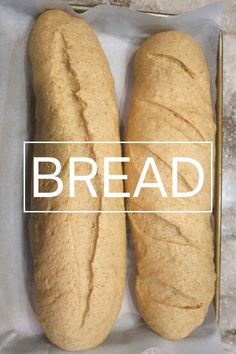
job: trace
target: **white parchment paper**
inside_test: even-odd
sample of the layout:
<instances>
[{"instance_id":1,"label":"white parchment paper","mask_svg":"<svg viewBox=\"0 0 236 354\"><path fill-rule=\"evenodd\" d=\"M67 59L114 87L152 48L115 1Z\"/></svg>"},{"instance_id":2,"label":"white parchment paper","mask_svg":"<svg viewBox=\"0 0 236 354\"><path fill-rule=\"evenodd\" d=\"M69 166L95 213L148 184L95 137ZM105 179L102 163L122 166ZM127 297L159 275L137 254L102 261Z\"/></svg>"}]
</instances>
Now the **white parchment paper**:
<instances>
[{"instance_id":1,"label":"white parchment paper","mask_svg":"<svg viewBox=\"0 0 236 354\"><path fill-rule=\"evenodd\" d=\"M49 342L43 334L35 316L32 305L32 263L29 246L29 237L27 229L27 216L23 214L22 200L23 158L23 141L32 139L32 129L34 118L34 104L27 53L27 42L29 33L36 17L42 11L49 8L64 8L72 12L62 1L58 0L0 0L0 204L0 350L1 354L23 354L64 353ZM215 103L215 88L216 66L219 24L223 4L217 3L188 14L166 18L157 17L114 6L99 6L88 11L81 16L93 26L107 56L115 82L117 100L121 116L123 133L126 123L127 111L132 83L132 58L139 44L150 35L160 31L173 30L185 31L196 39L204 51L210 68L212 96ZM135 306L133 290L134 275L133 252L128 239L128 256L127 283L122 308L112 332L104 343L90 352L96 354L223 354L219 334L215 321L213 305L210 309L204 324L182 341L168 341L161 338L147 327L140 318Z\"/></svg>"}]
</instances>

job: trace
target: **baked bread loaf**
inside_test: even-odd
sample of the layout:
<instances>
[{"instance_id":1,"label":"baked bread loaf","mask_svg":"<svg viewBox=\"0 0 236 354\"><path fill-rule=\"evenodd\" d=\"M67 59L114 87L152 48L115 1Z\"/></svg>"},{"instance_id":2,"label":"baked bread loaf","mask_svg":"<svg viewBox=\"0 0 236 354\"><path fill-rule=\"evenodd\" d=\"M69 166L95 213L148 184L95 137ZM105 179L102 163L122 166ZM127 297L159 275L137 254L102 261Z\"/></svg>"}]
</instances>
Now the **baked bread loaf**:
<instances>
[{"instance_id":1,"label":"baked bread loaf","mask_svg":"<svg viewBox=\"0 0 236 354\"><path fill-rule=\"evenodd\" d=\"M189 203L189 198L169 198L172 172L171 156L186 156L186 149L189 156L201 162L205 171L205 180L209 179L210 171L209 144L191 144L191 146L183 144L154 144L152 141L211 141L214 145L215 133L215 126L213 117L208 69L202 51L194 40L185 33L171 31L157 34L151 37L142 44L135 55L134 66L135 77L126 137L127 141L151 141L143 144L126 144L126 156L130 156L131 163L125 165L128 177L126 184L126 191L131 193L127 206L129 210L187 210L193 210L193 202L202 210L210 210L210 184ZM215 280L212 231L209 213L154 213L130 213L129 217L135 249L137 271L135 288L138 307L142 317L152 329L167 339L182 339L201 324L214 294ZM168 198L162 198L159 189L147 188L141 190L138 198L132 197L146 157L153 157L166 188ZM196 184L196 170L190 165L182 164L178 176L180 191L192 190ZM154 181L150 172L146 180Z\"/></svg>"},{"instance_id":2,"label":"baked bread loaf","mask_svg":"<svg viewBox=\"0 0 236 354\"><path fill-rule=\"evenodd\" d=\"M34 156L56 157L61 163L62 169L60 174L64 187L63 191L59 196L51 198L32 198L31 210L57 211L62 210L87 210L91 211L110 210L124 210L124 202L122 198L103 198L103 156L121 156L120 144L89 144L90 141L119 141L118 114L115 98L113 81L105 55L94 33L86 22L61 10L49 10L40 15L33 28L29 43L29 51L32 64L33 84L36 97L36 141L83 141L87 144L34 144ZM101 343L108 335L119 311L121 304L125 278L125 214L82 213L71 213L59 213L31 214L30 221L31 244L34 263L35 293L35 308L37 316L47 337L60 348L67 350L82 350L94 347ZM98 198L92 198L85 182L75 182L75 198L69 197L69 158L73 156L90 157L96 161L98 168L97 176L92 180ZM51 180L41 180L40 191L49 192L55 190L55 183ZM88 174L92 168L87 164L76 165L76 174ZM41 173L51 173L56 168L51 163L43 163L40 170ZM111 165L111 173L121 174L122 170L121 164L117 163ZM113 181L116 192L123 191L122 181Z\"/></svg>"}]
</instances>

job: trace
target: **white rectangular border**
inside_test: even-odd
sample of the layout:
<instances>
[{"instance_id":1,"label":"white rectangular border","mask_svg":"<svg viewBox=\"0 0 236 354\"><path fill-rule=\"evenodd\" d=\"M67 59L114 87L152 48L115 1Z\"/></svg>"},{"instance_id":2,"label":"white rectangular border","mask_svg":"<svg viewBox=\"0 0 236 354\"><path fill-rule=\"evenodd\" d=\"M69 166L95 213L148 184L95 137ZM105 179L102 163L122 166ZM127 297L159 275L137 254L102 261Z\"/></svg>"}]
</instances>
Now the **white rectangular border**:
<instances>
[{"instance_id":1,"label":"white rectangular border","mask_svg":"<svg viewBox=\"0 0 236 354\"><path fill-rule=\"evenodd\" d=\"M23 146L23 212L26 213L61 213L78 213L82 214L86 213L91 214L104 213L111 214L109 213L115 214L142 213L146 214L153 213L177 213L181 214L185 213L189 214L198 213L213 213L213 145L212 141L24 141ZM143 211L138 210L134 211L130 211L126 210L122 211L104 211L106 210L98 211L89 210L73 211L69 210L49 211L35 211L26 210L25 203L26 180L25 173L26 162L25 159L25 148L26 144L46 144L44 143L51 144L112 144L165 144L211 144L210 156L211 154L211 172L210 177L211 189L210 187L211 193L210 197L211 203L211 208L210 210L180 211L167 210L163 211L157 211L153 210Z\"/></svg>"}]
</instances>

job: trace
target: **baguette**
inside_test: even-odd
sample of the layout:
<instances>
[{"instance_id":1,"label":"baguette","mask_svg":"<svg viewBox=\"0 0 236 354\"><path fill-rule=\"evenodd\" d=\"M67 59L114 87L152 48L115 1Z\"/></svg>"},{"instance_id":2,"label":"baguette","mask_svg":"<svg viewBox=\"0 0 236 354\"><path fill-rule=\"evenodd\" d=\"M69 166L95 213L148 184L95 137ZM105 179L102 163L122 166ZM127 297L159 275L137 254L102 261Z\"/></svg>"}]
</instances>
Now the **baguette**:
<instances>
[{"instance_id":1,"label":"baguette","mask_svg":"<svg viewBox=\"0 0 236 354\"><path fill-rule=\"evenodd\" d=\"M201 161L205 169L206 180L210 175L209 150L205 145L192 144L190 148L183 144L176 145L164 144L152 144L151 141L211 141L214 145L215 133L215 125L213 117L208 69L202 51L194 40L187 34L171 31L157 34L145 41L138 50L135 56L134 66L135 78L126 137L127 141L150 141L150 144L126 144L126 153L131 159L131 163L126 166L127 179L126 184L126 192L133 192L137 178L141 174L143 158L150 156L154 158L164 183L171 181L171 150L176 149L176 156L185 156L187 147L189 156ZM167 339L180 339L185 337L201 324L214 295L215 281L212 234L210 214L163 213L159 214L153 212L149 214L129 214L135 250L137 270L135 290L138 307L142 317L152 329ZM127 205L129 210L164 210L167 205L169 210L191 210L191 204L183 198L167 199L161 197L159 190L143 189L138 198L130 198ZM184 170L178 175L182 189L195 185L195 172L185 166ZM201 210L210 210L210 187L208 186L196 200Z\"/></svg>"},{"instance_id":2,"label":"baguette","mask_svg":"<svg viewBox=\"0 0 236 354\"><path fill-rule=\"evenodd\" d=\"M34 303L37 316L44 331L49 340L64 350L85 350L96 346L102 342L110 332L121 305L125 276L125 217L123 213L114 215L110 214L47 213L42 215L37 213L30 216L31 245L34 264L35 294ZM94 33L86 22L61 10L48 10L39 16L33 28L29 43L29 51L32 65L33 83L36 99L36 141L119 141L118 114L115 98L113 81L105 55ZM51 198L32 198L31 206L32 210L56 211L61 210L90 210L94 211L107 210L124 210L124 202L122 198L103 198L103 156L121 156L120 144L34 144L34 156L47 156L56 158L61 162L62 168L60 176L63 181L64 189L59 196ZM92 158L97 162L98 171L93 183L99 198L92 198L85 183L76 183L74 199L69 197L68 187L69 175L68 161L71 156L83 156ZM43 180L39 188L46 192L55 190L53 181ZM50 173L55 169L49 164L42 164L41 173ZM113 166L113 173L121 174L122 168L118 163ZM78 169L76 173L89 174L89 168L85 166ZM123 188L121 181L116 181L115 191L122 192Z\"/></svg>"}]
</instances>

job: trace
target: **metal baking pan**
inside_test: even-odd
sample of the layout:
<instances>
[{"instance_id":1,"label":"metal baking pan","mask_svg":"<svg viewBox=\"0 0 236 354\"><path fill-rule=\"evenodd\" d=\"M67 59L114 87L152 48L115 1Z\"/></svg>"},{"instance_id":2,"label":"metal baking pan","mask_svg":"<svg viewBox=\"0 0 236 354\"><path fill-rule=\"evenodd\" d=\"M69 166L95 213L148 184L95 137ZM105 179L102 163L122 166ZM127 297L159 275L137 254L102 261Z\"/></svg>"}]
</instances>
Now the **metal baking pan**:
<instances>
[{"instance_id":1,"label":"metal baking pan","mask_svg":"<svg viewBox=\"0 0 236 354\"><path fill-rule=\"evenodd\" d=\"M217 128L216 135L216 149L215 172L214 202L213 214L214 216L214 232L215 254L216 284L215 295L214 299L215 311L217 324L219 324L220 318L220 289L221 267L221 226L222 204L222 159L223 139L222 135L223 123L223 33L220 29L218 51L218 59L216 85L217 90L216 107L216 124ZM81 13L91 8L92 6L81 5L75 4L71 1L70 5L77 13ZM174 14L141 11L149 14L153 16L163 17L174 16Z\"/></svg>"}]
</instances>

